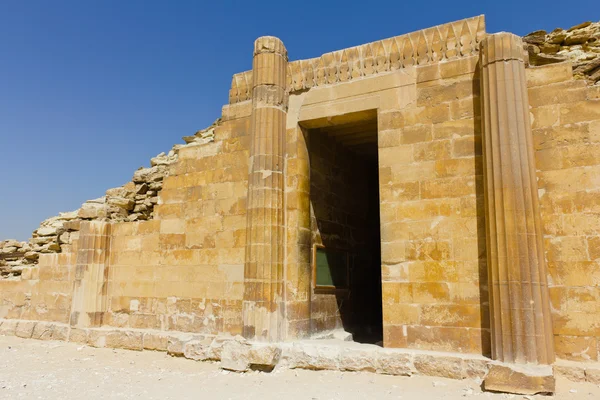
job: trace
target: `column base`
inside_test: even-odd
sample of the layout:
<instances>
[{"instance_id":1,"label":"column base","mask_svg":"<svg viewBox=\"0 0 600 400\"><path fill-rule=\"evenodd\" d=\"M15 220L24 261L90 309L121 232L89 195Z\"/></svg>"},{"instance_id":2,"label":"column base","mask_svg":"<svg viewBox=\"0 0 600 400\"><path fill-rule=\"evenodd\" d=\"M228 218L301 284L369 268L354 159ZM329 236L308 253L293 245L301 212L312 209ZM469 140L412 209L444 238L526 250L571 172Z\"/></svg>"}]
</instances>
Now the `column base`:
<instances>
[{"instance_id":1,"label":"column base","mask_svg":"<svg viewBox=\"0 0 600 400\"><path fill-rule=\"evenodd\" d=\"M484 380L484 389L488 391L493 391L529 395L540 393L555 393L555 381L552 366L548 365L533 365L498 363L490 364L489 372Z\"/></svg>"}]
</instances>

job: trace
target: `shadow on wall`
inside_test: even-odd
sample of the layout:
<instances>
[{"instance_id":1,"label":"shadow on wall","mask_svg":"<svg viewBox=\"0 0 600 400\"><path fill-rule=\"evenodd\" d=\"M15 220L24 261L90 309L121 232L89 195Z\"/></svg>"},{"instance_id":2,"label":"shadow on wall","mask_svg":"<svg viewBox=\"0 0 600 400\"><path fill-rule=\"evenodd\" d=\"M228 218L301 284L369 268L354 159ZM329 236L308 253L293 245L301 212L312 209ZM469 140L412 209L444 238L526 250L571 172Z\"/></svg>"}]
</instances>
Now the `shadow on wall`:
<instances>
[{"instance_id":1,"label":"shadow on wall","mask_svg":"<svg viewBox=\"0 0 600 400\"><path fill-rule=\"evenodd\" d=\"M475 124L474 141L474 159L476 179L476 197L477 237L479 277L479 292L480 306L481 330L481 342L482 354L487 357L491 357L491 342L489 300L488 268L487 263L486 236L487 238L485 217L484 178L483 146L482 117L480 95L473 100L473 112ZM480 62L478 62L473 79L473 93L481 93L480 84Z\"/></svg>"}]
</instances>

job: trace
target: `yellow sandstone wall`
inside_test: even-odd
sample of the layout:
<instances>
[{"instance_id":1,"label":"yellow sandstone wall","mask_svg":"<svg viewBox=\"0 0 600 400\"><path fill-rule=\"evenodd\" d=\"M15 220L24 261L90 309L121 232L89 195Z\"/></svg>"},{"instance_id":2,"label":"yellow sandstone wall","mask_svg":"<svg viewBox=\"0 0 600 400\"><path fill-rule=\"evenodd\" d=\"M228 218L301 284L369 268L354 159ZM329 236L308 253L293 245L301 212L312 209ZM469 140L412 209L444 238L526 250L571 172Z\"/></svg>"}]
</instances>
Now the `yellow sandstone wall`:
<instances>
[{"instance_id":1,"label":"yellow sandstone wall","mask_svg":"<svg viewBox=\"0 0 600 400\"><path fill-rule=\"evenodd\" d=\"M19 279L0 281L0 318L51 321L65 323L69 322L75 270L75 258L77 241L74 242L74 253L44 254L40 256L38 268L26 267Z\"/></svg>"},{"instance_id":2,"label":"yellow sandstone wall","mask_svg":"<svg viewBox=\"0 0 600 400\"><path fill-rule=\"evenodd\" d=\"M325 112L376 111L378 129L384 346L472 353L489 355L490 344L483 188L479 72L478 55L419 66L408 65L400 71L365 76L348 83L301 89L289 99L296 101L298 117L287 125L285 201L286 219L285 270L288 331L300 334L310 331L310 320L319 320L317 329L333 328L339 321L334 304L320 314L318 299L309 289L310 269L307 249L312 242L309 217L310 186L309 151L297 121L316 121ZM222 121L215 127L215 142L181 148L160 193L154 221L111 224L104 264L107 283L99 295L104 301L81 309L102 313L100 323L108 326L213 333L241 334L244 274L251 109L246 80L232 91L238 102L224 108ZM600 347L600 168L600 89L573 79L571 63L527 68L531 117L546 252L557 358L598 362ZM0 318L69 322L76 301L72 301L80 276L84 252L95 247L76 241L62 253L41 255L39 268L26 268L18 279L0 280ZM313 316L308 306L313 300Z\"/></svg>"},{"instance_id":3,"label":"yellow sandstone wall","mask_svg":"<svg viewBox=\"0 0 600 400\"><path fill-rule=\"evenodd\" d=\"M532 67L527 70L533 137L535 146L540 205L544 228L545 246L548 269L556 354L558 358L585 361L598 361L600 330L600 94L600 86L589 87L584 80L573 80L571 63L562 63L543 67Z\"/></svg>"},{"instance_id":4,"label":"yellow sandstone wall","mask_svg":"<svg viewBox=\"0 0 600 400\"><path fill-rule=\"evenodd\" d=\"M0 318L48 321L69 323L72 312L81 311L97 311L89 316L94 326L105 326L170 330L189 332L241 334L242 330L242 308L246 227L246 206L249 147L249 106L242 103L224 108L223 120L215 129L215 142L180 148L178 162L171 164L169 177L165 179L153 220L137 222L111 224L108 237L91 236L89 240L102 240L84 243L85 249L78 252L79 241L75 240L72 247L59 254L42 254L38 268L25 268L21 276L10 280L0 280ZM94 277L90 282L101 285L98 293L86 286L80 303L72 303L73 293L77 292L76 271L80 270L82 275L99 271L95 265L98 260L88 257L88 251L107 253L104 271L108 285L102 286L102 276ZM82 240L88 240L88 228L82 228Z\"/></svg>"},{"instance_id":5,"label":"yellow sandstone wall","mask_svg":"<svg viewBox=\"0 0 600 400\"><path fill-rule=\"evenodd\" d=\"M381 218L384 342L385 347L402 347L487 354L489 350L488 295L485 256L479 90L477 67L478 56L417 68L416 100L406 108L379 113L379 150Z\"/></svg>"},{"instance_id":6,"label":"yellow sandstone wall","mask_svg":"<svg viewBox=\"0 0 600 400\"><path fill-rule=\"evenodd\" d=\"M234 334L242 333L241 312L242 308L247 184L248 171L249 119L245 116L238 119L234 116L215 128L215 142L180 149L178 162L170 166L170 175L165 180L156 211L156 220L113 225L109 269L108 298L108 312L103 322L110 326L210 333L228 332Z\"/></svg>"}]
</instances>

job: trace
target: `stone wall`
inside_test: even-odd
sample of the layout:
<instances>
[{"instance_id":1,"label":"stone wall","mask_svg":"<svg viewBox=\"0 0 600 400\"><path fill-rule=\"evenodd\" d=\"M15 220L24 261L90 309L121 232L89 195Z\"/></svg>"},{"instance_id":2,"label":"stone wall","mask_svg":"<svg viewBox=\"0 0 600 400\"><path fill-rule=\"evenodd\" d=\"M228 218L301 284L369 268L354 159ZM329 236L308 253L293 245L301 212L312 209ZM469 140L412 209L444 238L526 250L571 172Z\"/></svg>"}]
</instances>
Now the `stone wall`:
<instances>
[{"instance_id":1,"label":"stone wall","mask_svg":"<svg viewBox=\"0 0 600 400\"><path fill-rule=\"evenodd\" d=\"M244 250L246 235L246 204L248 171L249 117L241 115L229 117L214 127L214 136L209 143L193 143L179 149L177 160L169 166L152 220L116 223L112 227L106 298L107 304L102 323L108 326L208 333L229 332L235 334L242 333L241 312L243 292Z\"/></svg>"},{"instance_id":2,"label":"stone wall","mask_svg":"<svg viewBox=\"0 0 600 400\"><path fill-rule=\"evenodd\" d=\"M585 81L573 79L571 63L562 63L547 66L528 69L529 96L539 189L540 206L543 222L554 330L556 354L559 358L582 361L598 361L600 331L600 234L600 86L587 86Z\"/></svg>"},{"instance_id":3,"label":"stone wall","mask_svg":"<svg viewBox=\"0 0 600 400\"><path fill-rule=\"evenodd\" d=\"M177 160L179 150L187 146L211 142L214 138L214 123L211 127L197 132L191 136L184 137L185 145L175 145L168 154L162 153L151 159L149 168L140 167L134 174L132 181L120 187L107 190L104 197L86 201L79 210L68 212L63 212L42 222L26 243L13 240L0 241L0 279L10 279L18 277L25 267L38 265L39 254L60 253L77 239L79 235L80 223L84 221L109 221L116 222L150 220L154 218L154 208L158 201L158 194L162 189L163 181L168 174L168 166Z\"/></svg>"},{"instance_id":4,"label":"stone wall","mask_svg":"<svg viewBox=\"0 0 600 400\"><path fill-rule=\"evenodd\" d=\"M252 150L266 165L254 164L254 190L279 190L285 185L284 196L255 197L256 228L248 232L247 202L252 127L274 126L269 116L253 120L253 102L242 96L223 108L223 119L213 127L185 140L189 142L154 160L150 168L137 171L132 182L87 203L79 210L45 221L29 243L3 242L0 259L11 278L0 280L0 318L71 322L71 336L80 328L114 327L192 332L241 334L244 330L244 311L256 321L264 314L252 314L252 299L277 303L276 329L283 318L288 339L308 334L313 319L330 319L318 329L340 326L336 307L322 314L311 306L316 298L310 283L310 248L326 230L311 227L310 201L334 186L339 175L357 175L360 162L343 161L341 174L322 160L331 156L311 152L303 133L340 123L355 123L366 116L377 119L381 233L383 326L384 346L490 355L490 327L487 259L485 214L483 177L480 90L481 59L476 53L483 28L480 17L361 47L361 76L348 77L342 50L339 64L318 68L311 87L303 87L290 94L285 122L279 105L277 130L266 132L277 141L276 166L286 179L272 180L272 140L257 140ZM578 63L567 62L524 68L521 39L505 34L489 38L506 38L512 49L507 59L493 59L503 68L510 63L520 75L507 86L499 74L486 78L498 80L486 88L502 86L502 96L521 89L526 76L536 166L538 191L552 308L554 343L558 357L580 361L599 361L600 316L600 235L600 89ZM513 99L505 99L502 115L487 115L486 121L496 119L484 133L527 133L527 105L514 114ZM366 55L375 47L397 43L410 44L413 39L423 51L409 49L401 67L392 65L398 53L382 54L376 67ZM507 184L519 188L520 158L505 152L503 157L485 159L507 167ZM521 287L545 285L524 265ZM260 281L247 270L249 248L262 268ZM597 28L590 24L565 32L564 47L576 36ZM285 230L285 235L265 244L265 227ZM341 199L329 211L333 215L356 199ZM311 83L310 68L298 72L302 85ZM508 131L506 121L518 115L519 129ZM505 301L503 310L519 310L521 301ZM441 29L447 48L434 50ZM519 333L507 322L505 336L509 340ZM456 48L456 37L447 35L460 28L465 34ZM529 326L526 335L535 343L536 330ZM260 320L263 338L272 327ZM595 42L592 35L584 42L589 50ZM505 187L494 194L518 193ZM553 41L559 32L543 36ZM347 220L342 230L354 228ZM519 246L525 256L529 247Z\"/></svg>"},{"instance_id":5,"label":"stone wall","mask_svg":"<svg viewBox=\"0 0 600 400\"><path fill-rule=\"evenodd\" d=\"M478 56L416 68L415 99L408 106L379 113L379 157L381 205L384 346L396 347L489 354L489 323L482 183L482 158L480 120Z\"/></svg>"},{"instance_id":6,"label":"stone wall","mask_svg":"<svg viewBox=\"0 0 600 400\"><path fill-rule=\"evenodd\" d=\"M527 43L530 64L536 66L566 61L571 61L573 65L573 73L575 78L584 80L591 84L598 84L600 80L600 22L594 22L588 21L565 30L558 28L549 33L542 30L536 31L527 35L522 39Z\"/></svg>"}]
</instances>

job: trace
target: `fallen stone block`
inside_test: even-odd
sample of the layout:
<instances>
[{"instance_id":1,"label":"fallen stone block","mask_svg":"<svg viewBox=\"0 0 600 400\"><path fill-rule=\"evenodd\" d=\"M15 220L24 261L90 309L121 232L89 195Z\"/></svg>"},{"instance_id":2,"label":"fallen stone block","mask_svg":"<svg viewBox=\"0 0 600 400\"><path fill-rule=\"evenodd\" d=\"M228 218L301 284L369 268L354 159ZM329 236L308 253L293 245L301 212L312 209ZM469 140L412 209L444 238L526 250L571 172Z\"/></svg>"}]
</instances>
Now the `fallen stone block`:
<instances>
[{"instance_id":1,"label":"fallen stone block","mask_svg":"<svg viewBox=\"0 0 600 400\"><path fill-rule=\"evenodd\" d=\"M248 355L248 361L251 368L266 371L271 371L278 364L283 350L278 345L272 344L253 344L250 349Z\"/></svg>"},{"instance_id":2,"label":"fallen stone block","mask_svg":"<svg viewBox=\"0 0 600 400\"><path fill-rule=\"evenodd\" d=\"M220 361L222 357L223 346L228 342L234 340L234 337L228 336L222 337L224 336L218 336L213 339L210 345L208 352L208 359L215 361Z\"/></svg>"},{"instance_id":3,"label":"fallen stone block","mask_svg":"<svg viewBox=\"0 0 600 400\"><path fill-rule=\"evenodd\" d=\"M204 361L210 359L210 346L213 341L212 338L206 338L199 340L191 340L185 343L183 347L183 356L186 358L199 361Z\"/></svg>"},{"instance_id":4,"label":"fallen stone block","mask_svg":"<svg viewBox=\"0 0 600 400\"><path fill-rule=\"evenodd\" d=\"M484 381L484 390L527 395L531 395L541 393L553 393L555 390L555 380L551 366L526 365L506 364L495 363L491 365L490 370Z\"/></svg>"},{"instance_id":5,"label":"fallen stone block","mask_svg":"<svg viewBox=\"0 0 600 400\"><path fill-rule=\"evenodd\" d=\"M221 355L221 368L223 369L240 372L248 371L250 367L250 363L249 359L250 355L250 346L249 344L237 340L224 343Z\"/></svg>"},{"instance_id":6,"label":"fallen stone block","mask_svg":"<svg viewBox=\"0 0 600 400\"><path fill-rule=\"evenodd\" d=\"M169 355L176 356L184 356L184 349L185 343L194 339L194 336L191 334L170 334L168 337L167 352Z\"/></svg>"}]
</instances>

